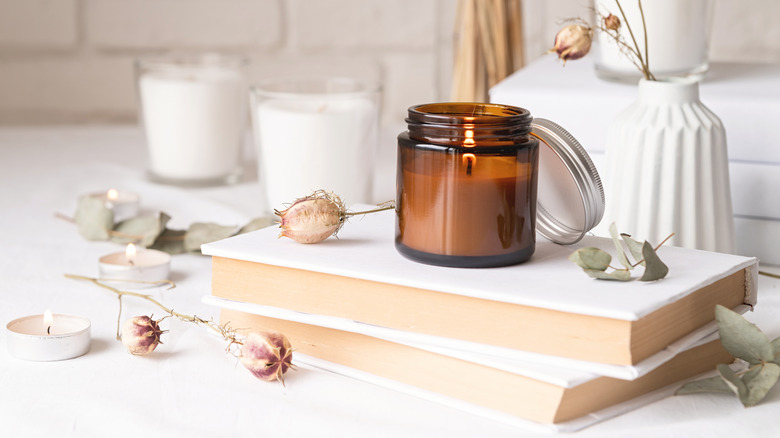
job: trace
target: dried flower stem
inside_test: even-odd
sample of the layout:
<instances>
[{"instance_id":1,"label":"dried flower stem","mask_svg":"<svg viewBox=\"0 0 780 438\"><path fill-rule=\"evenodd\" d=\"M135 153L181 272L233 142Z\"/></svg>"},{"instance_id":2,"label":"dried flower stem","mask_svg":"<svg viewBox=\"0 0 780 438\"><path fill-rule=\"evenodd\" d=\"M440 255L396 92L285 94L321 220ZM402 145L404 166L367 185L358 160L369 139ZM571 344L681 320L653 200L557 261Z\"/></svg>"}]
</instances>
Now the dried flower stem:
<instances>
[{"instance_id":1,"label":"dried flower stem","mask_svg":"<svg viewBox=\"0 0 780 438\"><path fill-rule=\"evenodd\" d=\"M615 0L619 9L625 25L633 42L636 54L641 67L640 68L646 80L656 80L656 79L649 69L647 49L647 32L645 20L641 2L641 0L638 0L638 4L642 20L645 38L645 58L644 60L639 50L639 46L632 29L619 0Z\"/></svg>"},{"instance_id":2,"label":"dried flower stem","mask_svg":"<svg viewBox=\"0 0 780 438\"><path fill-rule=\"evenodd\" d=\"M195 315L188 315L177 312L167 307L149 295L135 292L123 291L102 283L106 279L101 279L69 274L65 274L65 277L71 279L89 281L100 287L107 289L113 292L118 296L120 309L118 318L117 329L117 339L119 339L122 302L121 300L124 295L140 298L148 301L156 305L172 316L186 322L191 322L197 324L202 324L218 334L224 339L230 342L228 349L234 344L242 344L242 342L236 339L236 334L234 329L216 323L212 320L205 320ZM158 282L163 283L167 282L172 284L171 281Z\"/></svg>"},{"instance_id":3,"label":"dried flower stem","mask_svg":"<svg viewBox=\"0 0 780 438\"><path fill-rule=\"evenodd\" d=\"M780 275L772 273L765 271L759 271L759 274L762 275L766 276L771 278L780 279Z\"/></svg>"},{"instance_id":4,"label":"dried flower stem","mask_svg":"<svg viewBox=\"0 0 780 438\"><path fill-rule=\"evenodd\" d=\"M346 217L350 217L352 216L368 214L378 212L390 210L395 208L395 206L393 205L387 205L389 206L380 207L376 209L369 210L357 212L351 212L347 211L344 215Z\"/></svg>"}]
</instances>

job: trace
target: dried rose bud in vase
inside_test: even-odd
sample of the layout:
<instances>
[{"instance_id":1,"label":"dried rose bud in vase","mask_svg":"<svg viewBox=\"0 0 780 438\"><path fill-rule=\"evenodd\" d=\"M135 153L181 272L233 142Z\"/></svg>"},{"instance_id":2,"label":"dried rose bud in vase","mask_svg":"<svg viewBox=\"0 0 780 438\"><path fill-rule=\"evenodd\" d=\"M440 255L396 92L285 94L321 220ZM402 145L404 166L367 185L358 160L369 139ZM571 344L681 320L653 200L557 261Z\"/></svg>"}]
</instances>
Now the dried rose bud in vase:
<instances>
[{"instance_id":1,"label":"dried rose bud in vase","mask_svg":"<svg viewBox=\"0 0 780 438\"><path fill-rule=\"evenodd\" d=\"M292 351L290 342L283 334L271 332L254 332L249 334L243 342L240 359L243 365L258 378L264 381L280 380L284 384L283 375L292 365Z\"/></svg>"},{"instance_id":2,"label":"dried rose bud in vase","mask_svg":"<svg viewBox=\"0 0 780 438\"><path fill-rule=\"evenodd\" d=\"M603 21L603 25L605 29L616 31L620 28L621 23L618 17L610 13L608 16L604 17Z\"/></svg>"},{"instance_id":3,"label":"dried rose bud in vase","mask_svg":"<svg viewBox=\"0 0 780 438\"><path fill-rule=\"evenodd\" d=\"M554 47L550 52L557 52L559 59L564 60L564 65L567 60L574 60L579 59L587 55L591 47L593 36L591 28L578 24L572 24L565 27L559 31L555 38Z\"/></svg>"},{"instance_id":4,"label":"dried rose bud in vase","mask_svg":"<svg viewBox=\"0 0 780 438\"><path fill-rule=\"evenodd\" d=\"M145 315L143 316L137 316L127 320L123 326L121 336L122 343L127 347L129 352L134 355L145 355L151 353L155 349L157 345L162 343L159 337L165 332L160 329L159 324L160 320L156 321Z\"/></svg>"}]
</instances>

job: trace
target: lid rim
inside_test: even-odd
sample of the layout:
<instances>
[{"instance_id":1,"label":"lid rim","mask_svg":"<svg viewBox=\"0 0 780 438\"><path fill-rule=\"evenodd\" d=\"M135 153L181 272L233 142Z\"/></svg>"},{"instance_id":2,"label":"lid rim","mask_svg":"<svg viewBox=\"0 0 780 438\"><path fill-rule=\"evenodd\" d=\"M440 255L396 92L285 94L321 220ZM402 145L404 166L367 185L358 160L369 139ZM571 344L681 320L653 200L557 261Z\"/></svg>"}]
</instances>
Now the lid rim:
<instances>
[{"instance_id":1,"label":"lid rim","mask_svg":"<svg viewBox=\"0 0 780 438\"><path fill-rule=\"evenodd\" d=\"M605 202L603 184L596 168L586 151L582 146L572 135L559 125L549 120L540 118L534 118L531 124L533 129L531 134L537 137L540 141L548 146L563 163L578 190L584 214L584 222L581 230L572 228L562 223L544 208L543 200L537 198L537 224L538 232L547 239L556 243L569 245L578 242L593 228L600 222L603 216Z\"/></svg>"}]
</instances>

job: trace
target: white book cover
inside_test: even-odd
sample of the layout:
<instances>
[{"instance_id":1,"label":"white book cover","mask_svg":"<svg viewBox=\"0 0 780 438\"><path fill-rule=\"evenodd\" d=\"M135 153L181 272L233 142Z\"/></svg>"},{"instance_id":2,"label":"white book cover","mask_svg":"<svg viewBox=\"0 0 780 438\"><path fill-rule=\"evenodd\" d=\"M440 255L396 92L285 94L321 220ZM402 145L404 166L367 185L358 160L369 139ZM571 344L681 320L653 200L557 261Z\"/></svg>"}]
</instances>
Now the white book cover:
<instances>
[{"instance_id":1,"label":"white book cover","mask_svg":"<svg viewBox=\"0 0 780 438\"><path fill-rule=\"evenodd\" d=\"M650 392L625 402L617 404L569 421L551 424L540 423L524 419L505 413L396 381L378 376L339 364L314 357L298 353L295 357L296 364L322 370L382 387L414 396L426 400L516 427L526 431L541 433L571 433L618 416L672 395L683 382L676 383ZM701 378L714 376L716 372L710 372L687 380L695 380Z\"/></svg>"},{"instance_id":2,"label":"white book cover","mask_svg":"<svg viewBox=\"0 0 780 438\"><path fill-rule=\"evenodd\" d=\"M318 244L299 244L287 238L277 238L280 230L274 226L204 245L200 248L204 254L405 286L572 313L630 321L635 321L710 284L747 267L745 304L752 305L756 303L758 260L754 258L680 248L664 245L657 253L670 269L666 278L656 282L625 282L592 280L567 258L577 248L596 246L614 254L612 240L605 238L587 236L579 243L567 246L556 244L538 236L535 253L529 261L514 266L482 269L464 269L433 266L410 261L399 254L394 247L394 211L386 211L349 219L336 238L330 238ZM367 206L354 206L356 210Z\"/></svg>"},{"instance_id":3,"label":"white book cover","mask_svg":"<svg viewBox=\"0 0 780 438\"><path fill-rule=\"evenodd\" d=\"M692 332L661 351L634 365L614 365L541 354L502 347L388 328L337 317L311 314L287 309L229 300L206 295L201 301L209 305L268 317L361 334L484 365L532 378L566 388L570 388L601 376L605 376L626 380L633 380L646 374L675 357L681 351L718 339L715 321ZM749 306L740 306L735 310L741 313L747 310Z\"/></svg>"},{"instance_id":4,"label":"white book cover","mask_svg":"<svg viewBox=\"0 0 780 438\"><path fill-rule=\"evenodd\" d=\"M634 366L607 365L573 360L564 360L562 364L557 357L532 354L525 356L517 350L515 356L502 357L461 349L468 348L471 343L389 329L339 318L308 314L300 312L206 296L202 302L218 307L367 335L444 355L493 367L566 388L572 388L603 376L620 376L631 375L636 378L656 368L680 352L718 339L714 323L693 333L685 342L679 342L669 348L667 353L661 352ZM527 430L541 432L573 432L672 395L682 382L675 383L635 398L568 421L552 424L538 423L478 405L322 359L295 352L295 364L309 366L404 393ZM737 310L744 311L749 306L742 306ZM607 374L597 372L606 370ZM574 366L569 368L561 365Z\"/></svg>"}]
</instances>

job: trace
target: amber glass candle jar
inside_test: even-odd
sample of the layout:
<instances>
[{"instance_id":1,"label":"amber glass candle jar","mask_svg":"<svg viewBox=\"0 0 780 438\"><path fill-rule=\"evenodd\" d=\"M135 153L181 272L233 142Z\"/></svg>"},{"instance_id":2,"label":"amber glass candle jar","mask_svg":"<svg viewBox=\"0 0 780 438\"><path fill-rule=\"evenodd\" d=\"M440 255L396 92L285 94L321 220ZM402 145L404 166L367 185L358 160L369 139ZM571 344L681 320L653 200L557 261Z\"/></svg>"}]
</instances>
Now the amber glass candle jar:
<instances>
[{"instance_id":1,"label":"amber glass candle jar","mask_svg":"<svg viewBox=\"0 0 780 438\"><path fill-rule=\"evenodd\" d=\"M436 103L410 107L408 114L408 130L398 136L396 248L405 257L422 263L455 267L494 267L520 263L531 257L535 247L537 176L539 141L530 135L532 118L528 110L511 106L477 103Z\"/></svg>"}]
</instances>

